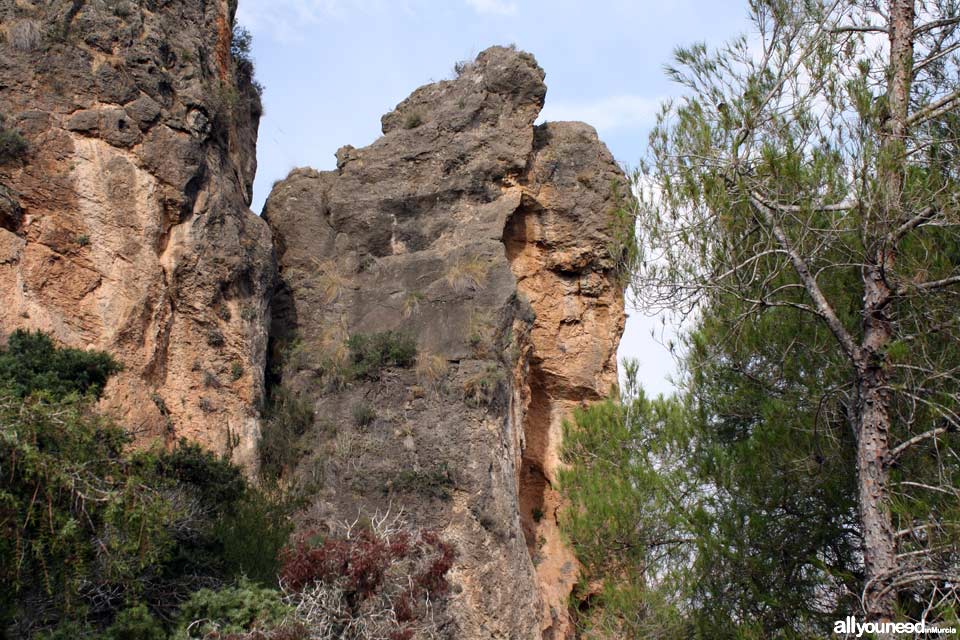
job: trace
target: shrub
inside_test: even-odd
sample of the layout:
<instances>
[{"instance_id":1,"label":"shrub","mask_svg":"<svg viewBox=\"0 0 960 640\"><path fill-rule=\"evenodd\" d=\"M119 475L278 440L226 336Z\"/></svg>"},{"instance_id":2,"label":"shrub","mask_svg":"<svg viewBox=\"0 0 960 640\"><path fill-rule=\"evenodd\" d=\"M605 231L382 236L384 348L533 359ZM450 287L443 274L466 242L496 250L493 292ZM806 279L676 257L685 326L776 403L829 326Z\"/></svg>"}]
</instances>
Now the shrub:
<instances>
[{"instance_id":1,"label":"shrub","mask_svg":"<svg viewBox=\"0 0 960 640\"><path fill-rule=\"evenodd\" d=\"M280 626L292 610L282 602L280 591L274 589L261 587L242 577L235 585L218 590L203 589L194 593L180 610L178 629L174 636L175 640L188 640L218 637L223 634L237 634Z\"/></svg>"},{"instance_id":2,"label":"shrub","mask_svg":"<svg viewBox=\"0 0 960 640\"><path fill-rule=\"evenodd\" d=\"M28 143L19 132L11 130L0 129L0 164L19 159L25 155L29 147Z\"/></svg>"},{"instance_id":3,"label":"shrub","mask_svg":"<svg viewBox=\"0 0 960 640\"><path fill-rule=\"evenodd\" d=\"M610 238L607 248L609 254L615 263L614 273L621 284L626 283L639 267L641 252L636 233L637 203L631 194L622 194L622 187L615 181L611 186L611 197L616 205L609 214L608 231Z\"/></svg>"},{"instance_id":4,"label":"shrub","mask_svg":"<svg viewBox=\"0 0 960 640\"><path fill-rule=\"evenodd\" d=\"M263 86L255 79L255 67L252 56L252 47L253 39L251 34L245 26L235 25L232 31L230 51L239 80L248 80L258 96L262 96Z\"/></svg>"},{"instance_id":5,"label":"shrub","mask_svg":"<svg viewBox=\"0 0 960 640\"><path fill-rule=\"evenodd\" d=\"M350 336L347 342L352 377L359 378L378 379L382 369L389 366L409 367L414 364L417 352L415 339L401 332L387 331L369 335L357 334Z\"/></svg>"},{"instance_id":6,"label":"shrub","mask_svg":"<svg viewBox=\"0 0 960 640\"><path fill-rule=\"evenodd\" d=\"M401 471L392 480L389 487L396 491L419 494L446 500L450 498L450 491L455 485L450 471L446 463L442 463L428 470L421 470L405 469Z\"/></svg>"},{"instance_id":7,"label":"shrub","mask_svg":"<svg viewBox=\"0 0 960 640\"><path fill-rule=\"evenodd\" d=\"M167 636L161 623L151 615L147 607L141 603L120 612L113 623L102 636L102 640L166 640Z\"/></svg>"},{"instance_id":8,"label":"shrub","mask_svg":"<svg viewBox=\"0 0 960 640\"><path fill-rule=\"evenodd\" d=\"M485 370L466 379L462 385L464 399L469 405L477 407L491 405L498 397L504 381L504 375L496 365L489 365Z\"/></svg>"},{"instance_id":9,"label":"shrub","mask_svg":"<svg viewBox=\"0 0 960 640\"><path fill-rule=\"evenodd\" d=\"M376 410L369 403L361 402L354 405L352 409L352 415L354 424L360 427L368 426L376 420L377 416Z\"/></svg>"},{"instance_id":10,"label":"shrub","mask_svg":"<svg viewBox=\"0 0 960 640\"><path fill-rule=\"evenodd\" d=\"M20 638L50 629L56 638L157 638L151 613L160 621L171 619L180 603L201 586L219 585L242 574L269 582L276 574L277 551L285 544L288 531L283 503L248 484L239 468L194 444L182 442L167 452L128 451L131 436L95 412L94 400L116 364L107 354L57 348L45 334L16 332L0 355L0 466L4 471L0 492L0 629L15 629Z\"/></svg>"},{"instance_id":11,"label":"shrub","mask_svg":"<svg viewBox=\"0 0 960 640\"><path fill-rule=\"evenodd\" d=\"M206 341L209 346L218 348L224 346L225 342L225 338L221 330L215 326L207 330Z\"/></svg>"},{"instance_id":12,"label":"shrub","mask_svg":"<svg viewBox=\"0 0 960 640\"><path fill-rule=\"evenodd\" d=\"M264 423L259 449L262 475L269 478L279 477L291 469L301 456L297 441L313 426L314 410L310 402L302 399L284 387L278 387L273 390L266 413L267 417Z\"/></svg>"},{"instance_id":13,"label":"shrub","mask_svg":"<svg viewBox=\"0 0 960 640\"><path fill-rule=\"evenodd\" d=\"M405 129L413 129L418 127L422 125L424 121L422 115L418 112L414 111L406 115L404 120L403 125Z\"/></svg>"},{"instance_id":14,"label":"shrub","mask_svg":"<svg viewBox=\"0 0 960 640\"><path fill-rule=\"evenodd\" d=\"M99 398L107 379L121 369L121 365L106 353L68 348L57 348L50 336L39 332L31 332L18 329L10 335L5 348L0 349L0 387L8 394L24 398L36 393L41 393L53 399L62 399L71 394L88 395Z\"/></svg>"},{"instance_id":15,"label":"shrub","mask_svg":"<svg viewBox=\"0 0 960 640\"><path fill-rule=\"evenodd\" d=\"M390 638L435 637L445 621L433 607L447 594L449 587L446 577L455 557L453 548L432 531L413 530L404 523L401 516L378 515L361 524L359 519L333 536L321 537L311 531L304 532L284 551L281 584L285 594L285 601L295 609L295 618L310 628L314 638L356 640L368 638Z\"/></svg>"},{"instance_id":16,"label":"shrub","mask_svg":"<svg viewBox=\"0 0 960 640\"><path fill-rule=\"evenodd\" d=\"M243 375L244 371L243 365L238 362L234 362L231 366L231 380L236 381L240 379Z\"/></svg>"}]
</instances>

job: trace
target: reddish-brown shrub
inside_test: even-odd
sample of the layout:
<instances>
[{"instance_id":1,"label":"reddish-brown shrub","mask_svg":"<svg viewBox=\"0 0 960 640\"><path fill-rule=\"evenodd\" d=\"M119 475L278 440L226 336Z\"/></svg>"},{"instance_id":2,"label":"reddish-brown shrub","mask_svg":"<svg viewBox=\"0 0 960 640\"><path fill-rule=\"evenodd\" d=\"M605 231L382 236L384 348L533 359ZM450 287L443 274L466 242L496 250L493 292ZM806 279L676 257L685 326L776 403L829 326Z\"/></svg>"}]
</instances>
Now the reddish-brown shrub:
<instances>
[{"instance_id":1,"label":"reddish-brown shrub","mask_svg":"<svg viewBox=\"0 0 960 640\"><path fill-rule=\"evenodd\" d=\"M449 588L446 575L453 565L455 555L454 548L433 531L413 531L394 521L386 527L382 518L374 526L358 530L348 527L343 537L322 537L311 531L300 534L281 554L281 582L289 603L298 611L308 611L315 624L354 628L354 622L368 620L376 627L375 634L391 640L408 640L428 625L434 625L434 608Z\"/></svg>"}]
</instances>

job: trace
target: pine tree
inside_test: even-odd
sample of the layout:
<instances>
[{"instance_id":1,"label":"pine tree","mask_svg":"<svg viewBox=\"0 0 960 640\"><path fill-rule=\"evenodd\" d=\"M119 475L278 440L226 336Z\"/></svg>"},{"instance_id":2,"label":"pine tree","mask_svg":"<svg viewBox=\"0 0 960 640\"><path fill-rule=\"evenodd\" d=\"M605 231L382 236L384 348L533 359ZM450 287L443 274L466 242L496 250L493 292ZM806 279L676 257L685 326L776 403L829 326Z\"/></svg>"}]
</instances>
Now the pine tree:
<instances>
[{"instance_id":1,"label":"pine tree","mask_svg":"<svg viewBox=\"0 0 960 640\"><path fill-rule=\"evenodd\" d=\"M855 593L868 620L947 615L956 604L960 570L957 431L960 426L960 326L956 311L960 289L960 214L958 208L960 69L960 11L953 0L875 2L754 0L750 6L760 41L738 40L716 53L701 45L679 50L670 74L690 91L689 96L665 109L652 136L652 158L642 186L648 189L637 222L644 243L634 289L647 308L665 307L689 317L709 319L707 338L723 346L701 349L696 358L737 354L727 371L741 377L727 390L713 386L714 400L698 402L700 412L719 412L753 375L767 412L773 409L782 385L800 385L789 392L801 407L782 406L783 417L744 423L705 416L717 428L743 428L744 436L759 443L787 422L817 435L832 432L838 455L853 466L854 528L863 562ZM756 453L760 457L783 442L771 437ZM764 366L791 370L782 379ZM813 509L810 518L830 517Z\"/></svg>"}]
</instances>

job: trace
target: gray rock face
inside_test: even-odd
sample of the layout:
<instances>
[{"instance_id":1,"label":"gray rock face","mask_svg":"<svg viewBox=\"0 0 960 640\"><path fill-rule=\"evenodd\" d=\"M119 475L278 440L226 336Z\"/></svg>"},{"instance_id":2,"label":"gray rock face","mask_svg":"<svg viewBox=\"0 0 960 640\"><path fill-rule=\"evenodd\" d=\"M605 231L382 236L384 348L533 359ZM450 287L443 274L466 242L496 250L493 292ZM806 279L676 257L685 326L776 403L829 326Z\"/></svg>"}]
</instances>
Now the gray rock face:
<instances>
[{"instance_id":1,"label":"gray rock face","mask_svg":"<svg viewBox=\"0 0 960 640\"><path fill-rule=\"evenodd\" d=\"M29 145L23 156L0 162L0 335L19 327L46 329L65 344L109 350L122 360L126 368L108 387L104 403L147 442L188 437L218 451L233 451L237 462L255 464L266 341L266 307L275 272L269 229L247 209L255 167L255 142L261 106L247 65L230 57L235 0L54 0L0 1L0 108L5 128L19 130Z\"/></svg>"},{"instance_id":2,"label":"gray rock face","mask_svg":"<svg viewBox=\"0 0 960 640\"><path fill-rule=\"evenodd\" d=\"M275 236L283 287L275 300L274 337L283 387L312 401L316 411L315 429L302 438L303 457L287 475L314 495L303 526L317 526L400 507L415 524L439 530L459 551L450 576L456 587L442 615L450 638L565 638L573 634L566 606L578 572L576 560L561 540L555 519L560 502L554 489L563 419L578 405L604 396L616 380L616 349L623 326L623 291L616 278L608 230L616 203L611 184L627 181L592 128L575 122L533 126L545 96L544 74L531 55L498 46L484 51L454 79L421 87L382 119L384 136L365 149L340 148L336 172L297 169L274 187L263 213ZM419 357L412 368L387 368L374 378L352 376L347 338L390 330L415 338ZM356 419L358 406L376 412L373 421Z\"/></svg>"}]
</instances>

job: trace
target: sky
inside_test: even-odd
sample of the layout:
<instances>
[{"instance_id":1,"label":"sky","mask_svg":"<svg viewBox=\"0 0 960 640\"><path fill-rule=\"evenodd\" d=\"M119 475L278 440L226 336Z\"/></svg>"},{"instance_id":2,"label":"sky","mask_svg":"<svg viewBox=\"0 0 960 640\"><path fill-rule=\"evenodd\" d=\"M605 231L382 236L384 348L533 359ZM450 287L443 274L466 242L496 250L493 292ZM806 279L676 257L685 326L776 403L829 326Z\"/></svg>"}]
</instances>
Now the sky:
<instances>
[{"instance_id":1,"label":"sky","mask_svg":"<svg viewBox=\"0 0 960 640\"><path fill-rule=\"evenodd\" d=\"M746 0L240 0L237 21L251 31L258 80L264 85L265 114L261 122L253 210L259 213L272 185L296 166L335 169L334 152L343 145L366 146L380 136L380 118L420 85L451 77L454 62L473 58L487 46L512 44L534 54L545 73L548 90L541 120L581 120L594 126L617 160L627 169L637 166L646 153L646 141L660 103L682 92L664 76L674 48L699 42L717 46L749 29ZM648 394L669 393L675 362L663 342L660 319L628 307L628 322L618 356L639 359L641 381Z\"/></svg>"}]
</instances>

